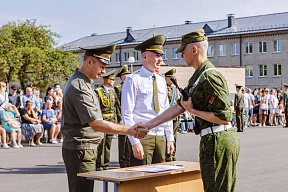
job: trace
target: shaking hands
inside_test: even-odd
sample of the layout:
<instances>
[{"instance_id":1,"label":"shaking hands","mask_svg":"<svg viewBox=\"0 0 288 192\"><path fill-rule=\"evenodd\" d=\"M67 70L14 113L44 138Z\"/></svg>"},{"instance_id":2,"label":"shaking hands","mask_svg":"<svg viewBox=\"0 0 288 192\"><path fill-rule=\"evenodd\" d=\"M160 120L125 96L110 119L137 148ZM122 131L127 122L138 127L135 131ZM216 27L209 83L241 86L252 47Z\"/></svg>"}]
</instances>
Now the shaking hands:
<instances>
[{"instance_id":1,"label":"shaking hands","mask_svg":"<svg viewBox=\"0 0 288 192\"><path fill-rule=\"evenodd\" d=\"M147 127L142 123L138 123L136 124L130 128L131 133L130 135L138 139L142 139L147 135L149 131Z\"/></svg>"}]
</instances>

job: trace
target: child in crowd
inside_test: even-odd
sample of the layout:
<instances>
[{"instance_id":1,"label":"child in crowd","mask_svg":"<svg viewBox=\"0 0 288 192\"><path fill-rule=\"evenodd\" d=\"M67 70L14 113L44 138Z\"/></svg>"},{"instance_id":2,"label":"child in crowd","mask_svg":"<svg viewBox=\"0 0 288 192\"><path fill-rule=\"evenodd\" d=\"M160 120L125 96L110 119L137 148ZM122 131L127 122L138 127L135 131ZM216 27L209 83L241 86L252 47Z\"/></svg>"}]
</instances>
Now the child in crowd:
<instances>
[{"instance_id":1,"label":"child in crowd","mask_svg":"<svg viewBox=\"0 0 288 192\"><path fill-rule=\"evenodd\" d=\"M282 104L279 104L276 110L275 109L276 117L276 123L279 123L277 121L280 117L280 124L283 125L285 117L284 119L284 115L285 116L284 112L284 108Z\"/></svg>"}]
</instances>

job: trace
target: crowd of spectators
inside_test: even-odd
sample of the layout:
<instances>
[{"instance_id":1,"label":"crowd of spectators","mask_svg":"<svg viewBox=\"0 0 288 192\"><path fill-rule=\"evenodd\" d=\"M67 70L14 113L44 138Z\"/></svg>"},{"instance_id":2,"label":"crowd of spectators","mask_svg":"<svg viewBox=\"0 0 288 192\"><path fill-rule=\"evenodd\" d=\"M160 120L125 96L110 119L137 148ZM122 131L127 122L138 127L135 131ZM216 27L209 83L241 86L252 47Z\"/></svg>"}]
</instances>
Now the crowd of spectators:
<instances>
[{"instance_id":1,"label":"crowd of spectators","mask_svg":"<svg viewBox=\"0 0 288 192\"><path fill-rule=\"evenodd\" d=\"M23 136L30 146L42 145L43 141L49 142L55 144L63 141L61 132L60 134L61 125L60 121L62 112L62 91L59 84L55 84L54 87L48 87L43 100L40 95L40 90L36 87L27 87L24 94L22 89L12 85L8 94L5 82L0 82L0 132L0 142L4 149L10 149L9 145L13 146L13 148L23 148L21 141Z\"/></svg>"},{"instance_id":2,"label":"crowd of spectators","mask_svg":"<svg viewBox=\"0 0 288 192\"><path fill-rule=\"evenodd\" d=\"M282 91L280 90L265 88L264 89L260 88L252 90L248 88L242 88L241 91L244 96L244 102L243 106L244 110L243 114L244 124L244 128L252 126L257 126L261 127L270 126L275 126L279 124L283 125L284 123L285 117L282 94ZM233 118L232 123L234 127L236 123L235 118L235 111L233 113ZM231 102L231 109L234 110L233 103L233 99Z\"/></svg>"}]
</instances>

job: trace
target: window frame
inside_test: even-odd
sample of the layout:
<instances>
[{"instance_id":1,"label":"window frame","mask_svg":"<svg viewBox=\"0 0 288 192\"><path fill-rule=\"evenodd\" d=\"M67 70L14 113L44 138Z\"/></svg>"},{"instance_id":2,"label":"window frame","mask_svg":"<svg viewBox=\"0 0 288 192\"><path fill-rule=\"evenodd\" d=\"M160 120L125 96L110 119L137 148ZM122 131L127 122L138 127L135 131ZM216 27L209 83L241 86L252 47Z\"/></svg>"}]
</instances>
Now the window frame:
<instances>
[{"instance_id":1,"label":"window frame","mask_svg":"<svg viewBox=\"0 0 288 192\"><path fill-rule=\"evenodd\" d=\"M127 63L129 62L129 56L130 55L129 52L124 52L124 62ZM127 55L128 55L128 58ZM127 57L127 58L126 58ZM126 60L127 59L127 60Z\"/></svg>"},{"instance_id":2,"label":"window frame","mask_svg":"<svg viewBox=\"0 0 288 192\"><path fill-rule=\"evenodd\" d=\"M133 51L133 56L135 60L135 62L138 62L139 60L139 53L140 52L136 51L134 53Z\"/></svg>"},{"instance_id":3,"label":"window frame","mask_svg":"<svg viewBox=\"0 0 288 192\"><path fill-rule=\"evenodd\" d=\"M253 54L253 43L252 42L245 42L245 53L247 56L248 54ZM249 51L249 45L251 44L251 50ZM248 47L248 50L247 50L247 47ZM248 52L247 52L248 51ZM251 51L251 52L250 52Z\"/></svg>"},{"instance_id":4,"label":"window frame","mask_svg":"<svg viewBox=\"0 0 288 192\"><path fill-rule=\"evenodd\" d=\"M267 77L268 74L267 73L268 69L267 71L267 65L265 64L260 64L259 67L259 76L258 77ZM264 66L263 67L262 71L263 69L263 75L261 76L261 71L260 66ZM265 72L266 70L266 75L265 76ZM266 69L265 68L266 65Z\"/></svg>"},{"instance_id":5,"label":"window frame","mask_svg":"<svg viewBox=\"0 0 288 192\"><path fill-rule=\"evenodd\" d=\"M267 53L267 41L259 41L258 46L258 50L259 54L263 54ZM263 44L265 43L265 47L266 51L264 53L263 48L264 50L263 46L264 48ZM260 52L260 44L261 42L261 46L262 50Z\"/></svg>"},{"instance_id":6,"label":"window frame","mask_svg":"<svg viewBox=\"0 0 288 192\"><path fill-rule=\"evenodd\" d=\"M252 78L253 76L253 67L254 69L253 65L247 65L245 67L245 78ZM246 70L248 66L249 68L248 72L249 70L248 74L249 72L249 76L246 76ZM251 77L251 73L252 71L252 75ZM252 70L251 67L252 66Z\"/></svg>"},{"instance_id":7,"label":"window frame","mask_svg":"<svg viewBox=\"0 0 288 192\"><path fill-rule=\"evenodd\" d=\"M175 53L175 52L177 49L178 48L173 48L173 58L174 60L179 59L179 53ZM175 56L176 56L176 57L175 58Z\"/></svg>"},{"instance_id":8,"label":"window frame","mask_svg":"<svg viewBox=\"0 0 288 192\"><path fill-rule=\"evenodd\" d=\"M226 44L222 44L220 45L219 46L219 52L218 56L221 57L226 56ZM222 54L219 53L221 53L221 49L222 50ZM222 49L221 48L222 46Z\"/></svg>"},{"instance_id":9,"label":"window frame","mask_svg":"<svg viewBox=\"0 0 288 192\"><path fill-rule=\"evenodd\" d=\"M120 63L120 53L115 53L115 63ZM118 58L118 62L117 60Z\"/></svg>"},{"instance_id":10,"label":"window frame","mask_svg":"<svg viewBox=\"0 0 288 192\"><path fill-rule=\"evenodd\" d=\"M163 60L168 60L168 49L164 49L163 51L164 53L162 57Z\"/></svg>"},{"instance_id":11,"label":"window frame","mask_svg":"<svg viewBox=\"0 0 288 192\"><path fill-rule=\"evenodd\" d=\"M280 64L273 64L273 77L281 77L282 75L282 65ZM275 74L275 65L277 69L276 76ZM279 65L280 67L280 76L279 73Z\"/></svg>"},{"instance_id":12,"label":"window frame","mask_svg":"<svg viewBox=\"0 0 288 192\"><path fill-rule=\"evenodd\" d=\"M231 55L234 56L240 55L240 44L238 43L232 43L231 50ZM236 45L235 49L236 47L236 51L235 52L237 53L233 53L233 49L234 51L233 47L234 49L234 45Z\"/></svg>"},{"instance_id":13,"label":"window frame","mask_svg":"<svg viewBox=\"0 0 288 192\"><path fill-rule=\"evenodd\" d=\"M209 45L207 51L207 57L210 58L214 57L214 45ZM211 52L211 56L209 53ZM210 52L208 51L210 50ZM210 49L209 49L209 48L210 48Z\"/></svg>"},{"instance_id":14,"label":"window frame","mask_svg":"<svg viewBox=\"0 0 288 192\"><path fill-rule=\"evenodd\" d=\"M273 53L281 53L282 51L281 44L281 40L273 40ZM276 41L276 44L277 50L275 51L274 47L275 49L274 45Z\"/></svg>"}]
</instances>

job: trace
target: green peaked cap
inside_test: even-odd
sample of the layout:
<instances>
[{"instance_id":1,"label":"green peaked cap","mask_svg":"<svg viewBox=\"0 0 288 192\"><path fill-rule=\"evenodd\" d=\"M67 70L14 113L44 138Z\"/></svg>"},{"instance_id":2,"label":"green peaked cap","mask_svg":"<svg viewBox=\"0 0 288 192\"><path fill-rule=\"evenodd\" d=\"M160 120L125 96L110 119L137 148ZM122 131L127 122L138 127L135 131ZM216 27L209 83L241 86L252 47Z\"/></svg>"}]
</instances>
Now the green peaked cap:
<instances>
[{"instance_id":1,"label":"green peaked cap","mask_svg":"<svg viewBox=\"0 0 288 192\"><path fill-rule=\"evenodd\" d=\"M186 34L181 37L181 43L180 47L174 52L177 53L182 52L187 45L191 43L194 43L203 41L209 39L206 36L206 35L203 29L199 29L199 30L191 32L191 33Z\"/></svg>"},{"instance_id":2,"label":"green peaked cap","mask_svg":"<svg viewBox=\"0 0 288 192\"><path fill-rule=\"evenodd\" d=\"M164 72L165 77L174 77L176 72L176 70L177 69L173 68L171 69L165 73Z\"/></svg>"},{"instance_id":3,"label":"green peaked cap","mask_svg":"<svg viewBox=\"0 0 288 192\"><path fill-rule=\"evenodd\" d=\"M101 47L93 47L85 48L79 47L84 50L85 50L85 55L87 56L91 56L96 58L105 64L110 64L109 60L110 62L111 55L114 51L116 47L116 45L114 44L110 45Z\"/></svg>"},{"instance_id":4,"label":"green peaked cap","mask_svg":"<svg viewBox=\"0 0 288 192\"><path fill-rule=\"evenodd\" d=\"M101 76L101 77L106 78L113 79L114 81L115 77L115 74L116 70L115 69L102 75Z\"/></svg>"},{"instance_id":5,"label":"green peaked cap","mask_svg":"<svg viewBox=\"0 0 288 192\"><path fill-rule=\"evenodd\" d=\"M141 51L141 53L145 52L146 51L152 51L159 54L164 54L163 49L163 47L166 41L166 37L163 35L158 35L156 36L151 38L143 42L135 47L134 49L137 50Z\"/></svg>"},{"instance_id":6,"label":"green peaked cap","mask_svg":"<svg viewBox=\"0 0 288 192\"><path fill-rule=\"evenodd\" d=\"M122 66L122 67L117 74L116 77L120 77L125 74L131 74L129 70L128 71L128 67L129 66L126 65Z\"/></svg>"}]
</instances>

